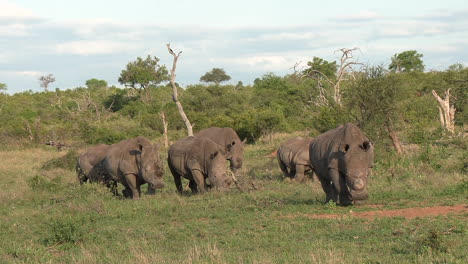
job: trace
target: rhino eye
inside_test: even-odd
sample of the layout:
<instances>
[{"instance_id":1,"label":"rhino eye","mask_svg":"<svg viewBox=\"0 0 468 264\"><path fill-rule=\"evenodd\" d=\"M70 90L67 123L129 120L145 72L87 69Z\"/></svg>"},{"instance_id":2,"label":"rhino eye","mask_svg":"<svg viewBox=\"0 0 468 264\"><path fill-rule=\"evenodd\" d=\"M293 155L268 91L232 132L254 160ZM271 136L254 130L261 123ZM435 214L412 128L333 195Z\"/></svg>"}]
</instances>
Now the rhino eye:
<instances>
[{"instance_id":1,"label":"rhino eye","mask_svg":"<svg viewBox=\"0 0 468 264\"><path fill-rule=\"evenodd\" d=\"M348 151L350 147L349 144L346 144L344 150L346 153Z\"/></svg>"}]
</instances>

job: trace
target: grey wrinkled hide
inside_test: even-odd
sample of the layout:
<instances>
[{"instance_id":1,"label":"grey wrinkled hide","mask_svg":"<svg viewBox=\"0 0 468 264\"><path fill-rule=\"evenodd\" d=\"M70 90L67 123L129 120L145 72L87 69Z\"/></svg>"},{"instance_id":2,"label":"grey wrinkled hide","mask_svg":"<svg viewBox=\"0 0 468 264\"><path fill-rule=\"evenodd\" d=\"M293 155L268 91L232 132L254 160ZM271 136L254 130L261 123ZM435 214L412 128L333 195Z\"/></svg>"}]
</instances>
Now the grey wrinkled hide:
<instances>
[{"instance_id":1,"label":"grey wrinkled hide","mask_svg":"<svg viewBox=\"0 0 468 264\"><path fill-rule=\"evenodd\" d=\"M309 137L297 137L289 139L285 142L278 148L277 155L278 163L280 168L285 176L295 180L297 182L302 182L304 179L304 175L308 173L312 175L312 170L310 166L309 157L309 145L313 138Z\"/></svg>"},{"instance_id":2,"label":"grey wrinkled hide","mask_svg":"<svg viewBox=\"0 0 468 264\"><path fill-rule=\"evenodd\" d=\"M223 155L220 146L207 138L187 137L178 141L171 145L168 151L168 165L173 175L177 190L182 193L182 187L181 176L190 181L189 185L193 193L201 192L205 192L207 188L206 179L208 179L212 188L219 190L225 190L229 188L232 183L232 179L226 175L226 159Z\"/></svg>"},{"instance_id":3,"label":"grey wrinkled hide","mask_svg":"<svg viewBox=\"0 0 468 264\"><path fill-rule=\"evenodd\" d=\"M200 131L193 136L198 137L208 138L222 147L225 156L230 162L230 168L234 170L240 169L243 163L243 159L244 145L245 141L241 141L237 134L233 129L229 127L223 128L216 127L212 127Z\"/></svg>"},{"instance_id":4,"label":"grey wrinkled hide","mask_svg":"<svg viewBox=\"0 0 468 264\"><path fill-rule=\"evenodd\" d=\"M148 188L155 189L159 189L164 187L163 176L163 166L159 156L159 150L157 146L152 146L149 140L142 136L132 139L124 140L118 143L111 145L107 154L102 163L104 168L110 179L114 180L123 184L126 188L123 192L124 196L130 196L134 199L138 199L141 195L140 185L148 183Z\"/></svg>"},{"instance_id":5,"label":"grey wrinkled hide","mask_svg":"<svg viewBox=\"0 0 468 264\"><path fill-rule=\"evenodd\" d=\"M82 184L88 181L91 182L95 182L103 184L110 188L113 193L116 193L116 182L109 179L105 176L105 172L102 166L102 161L105 157L111 145L104 144L100 144L89 148L79 156L76 167L76 170L80 184Z\"/></svg>"},{"instance_id":6,"label":"grey wrinkled hide","mask_svg":"<svg viewBox=\"0 0 468 264\"><path fill-rule=\"evenodd\" d=\"M367 187L369 171L373 161L373 146L369 140L359 128L351 123L347 123L324 133L318 136L311 142L309 150L310 162L326 194L326 202L332 200L336 202L339 199L340 204L349 204L357 201L366 200L368 197Z\"/></svg>"}]
</instances>

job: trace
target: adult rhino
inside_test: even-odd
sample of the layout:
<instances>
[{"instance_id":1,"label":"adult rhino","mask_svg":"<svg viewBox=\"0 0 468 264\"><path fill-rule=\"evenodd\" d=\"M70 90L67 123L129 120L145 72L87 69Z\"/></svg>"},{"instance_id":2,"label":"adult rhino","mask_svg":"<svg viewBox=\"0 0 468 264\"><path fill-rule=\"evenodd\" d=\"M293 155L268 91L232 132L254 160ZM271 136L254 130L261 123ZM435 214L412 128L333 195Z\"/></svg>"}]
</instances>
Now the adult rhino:
<instances>
[{"instance_id":1,"label":"adult rhino","mask_svg":"<svg viewBox=\"0 0 468 264\"><path fill-rule=\"evenodd\" d=\"M351 123L347 123L324 133L316 137L310 144L309 152L310 162L313 169L321 183L322 187L326 194L326 202L332 200L336 202L339 196L339 203L344 205L368 199L367 185L368 181L368 176L373 160L373 146L367 137L357 126Z\"/></svg>"},{"instance_id":2,"label":"adult rhino","mask_svg":"<svg viewBox=\"0 0 468 264\"><path fill-rule=\"evenodd\" d=\"M225 158L230 161L230 167L233 171L241 168L243 163L243 155L245 140L242 142L236 132L232 128L228 127L223 128L215 127L209 127L211 128L204 129L195 134L194 136L197 137L207 138L211 140L215 143L221 146L222 150L223 148Z\"/></svg>"},{"instance_id":3,"label":"adult rhino","mask_svg":"<svg viewBox=\"0 0 468 264\"><path fill-rule=\"evenodd\" d=\"M149 140L142 136L132 139L124 140L118 143L111 145L102 163L108 177L112 180L122 183L126 188L123 192L124 196L130 196L134 199L138 199L141 194L140 185L148 183L148 189L160 189L164 187L163 176L163 167L159 156L158 147L152 146Z\"/></svg>"},{"instance_id":4,"label":"adult rhino","mask_svg":"<svg viewBox=\"0 0 468 264\"><path fill-rule=\"evenodd\" d=\"M105 157L111 145L104 144L100 144L89 148L79 156L76 167L76 170L80 184L82 184L88 181L101 183L107 186L115 194L117 194L116 187L116 182L109 179L106 176L102 166L102 161Z\"/></svg>"},{"instance_id":5,"label":"adult rhino","mask_svg":"<svg viewBox=\"0 0 468 264\"><path fill-rule=\"evenodd\" d=\"M309 158L309 145L313 138L309 137L297 137L289 139L280 146L277 151L277 157L279 166L285 176L295 180L297 182L302 182L306 173L312 173L312 169L310 165Z\"/></svg>"},{"instance_id":6,"label":"adult rhino","mask_svg":"<svg viewBox=\"0 0 468 264\"><path fill-rule=\"evenodd\" d=\"M203 194L206 190L207 186L205 179L209 180L211 187L220 190L227 190L233 182L231 178L226 175L225 158L223 151L218 144L207 138L202 138L190 136L178 141L171 145L168 151L168 165L174 178L176 187L179 193L182 193L182 187L181 176L189 180L189 186L193 193L201 192Z\"/></svg>"}]
</instances>

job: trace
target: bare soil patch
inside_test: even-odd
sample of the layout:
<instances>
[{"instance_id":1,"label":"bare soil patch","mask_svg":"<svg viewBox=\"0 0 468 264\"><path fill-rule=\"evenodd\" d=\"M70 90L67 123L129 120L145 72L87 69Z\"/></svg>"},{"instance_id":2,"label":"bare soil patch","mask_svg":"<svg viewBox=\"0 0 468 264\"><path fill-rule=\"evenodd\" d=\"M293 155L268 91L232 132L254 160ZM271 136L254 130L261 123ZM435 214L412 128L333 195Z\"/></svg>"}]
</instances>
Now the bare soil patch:
<instances>
[{"instance_id":1,"label":"bare soil patch","mask_svg":"<svg viewBox=\"0 0 468 264\"><path fill-rule=\"evenodd\" d=\"M408 219L412 219L418 217L428 217L441 215L456 214L464 214L468 213L468 205L459 204L461 205L449 206L421 207L406 208L402 209L381 210L361 212L354 212L351 210L345 214L304 214L286 215L285 218L293 218L301 216L313 219L337 219L347 217L357 217L361 218L370 219L388 217L404 217ZM378 208L382 206L378 205L369 205L367 207L374 208Z\"/></svg>"}]
</instances>

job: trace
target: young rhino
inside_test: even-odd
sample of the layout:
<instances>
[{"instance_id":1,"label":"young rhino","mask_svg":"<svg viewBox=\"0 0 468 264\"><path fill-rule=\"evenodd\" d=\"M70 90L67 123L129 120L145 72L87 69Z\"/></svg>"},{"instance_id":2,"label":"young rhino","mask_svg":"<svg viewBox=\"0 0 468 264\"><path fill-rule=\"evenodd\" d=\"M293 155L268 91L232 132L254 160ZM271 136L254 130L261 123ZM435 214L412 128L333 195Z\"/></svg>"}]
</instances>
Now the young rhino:
<instances>
[{"instance_id":1,"label":"young rhino","mask_svg":"<svg viewBox=\"0 0 468 264\"><path fill-rule=\"evenodd\" d=\"M312 174L312 170L310 166L309 157L309 145L313 138L309 137L296 137L288 140L282 144L279 148L277 152L277 157L279 166L285 176L295 180L297 182L302 182L306 173Z\"/></svg>"},{"instance_id":2,"label":"young rhino","mask_svg":"<svg viewBox=\"0 0 468 264\"><path fill-rule=\"evenodd\" d=\"M124 196L130 196L134 199L138 199L141 194L140 185L148 183L150 189L160 189L164 187L163 176L163 170L162 163L159 157L158 148L151 145L150 141L142 136L132 139L124 140L116 144L111 145L107 154L102 162L106 173L110 179L121 183L126 187L123 192Z\"/></svg>"},{"instance_id":3,"label":"young rhino","mask_svg":"<svg viewBox=\"0 0 468 264\"><path fill-rule=\"evenodd\" d=\"M178 141L171 145L168 151L168 164L174 179L177 190L181 194L183 189L181 179L183 177L189 180L189 185L193 193L201 192L202 193L206 192L207 186L205 179L209 180L211 187L220 190L227 190L233 182L231 178L226 175L226 168L225 166L226 160L222 150L220 149L219 145L207 138L201 138L190 136Z\"/></svg>"},{"instance_id":4,"label":"young rhino","mask_svg":"<svg viewBox=\"0 0 468 264\"><path fill-rule=\"evenodd\" d=\"M369 172L373 162L373 158L374 148L367 137L357 126L351 123L347 123L324 133L316 137L310 144L309 153L311 166L321 183L322 187L326 194L326 202L332 200L336 202L339 196L339 202L344 205L368 199L367 185Z\"/></svg>"}]
</instances>

